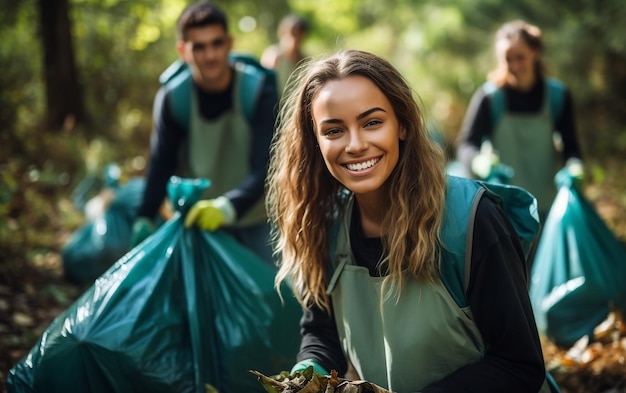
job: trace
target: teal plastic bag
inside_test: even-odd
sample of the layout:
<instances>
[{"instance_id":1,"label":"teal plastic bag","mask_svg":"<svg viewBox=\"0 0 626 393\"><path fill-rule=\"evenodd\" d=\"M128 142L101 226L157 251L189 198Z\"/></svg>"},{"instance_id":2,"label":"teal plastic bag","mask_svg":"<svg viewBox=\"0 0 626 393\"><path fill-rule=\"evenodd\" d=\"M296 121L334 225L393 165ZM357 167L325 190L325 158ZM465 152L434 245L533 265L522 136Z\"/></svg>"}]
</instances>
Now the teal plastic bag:
<instances>
[{"instance_id":1,"label":"teal plastic bag","mask_svg":"<svg viewBox=\"0 0 626 393\"><path fill-rule=\"evenodd\" d=\"M559 190L547 217L537 249L531 275L530 295L539 331L560 346L569 347L586 335L593 337L593 329L606 319L612 308L626 312L626 250L598 215L593 207L580 192L577 184L580 180L568 174L567 169L563 169L556 175L556 183Z\"/></svg>"},{"instance_id":2,"label":"teal plastic bag","mask_svg":"<svg viewBox=\"0 0 626 393\"><path fill-rule=\"evenodd\" d=\"M72 281L79 283L90 284L110 267L129 250L132 227L137 209L141 202L145 185L145 179L137 177L130 180L120 187L117 183L109 185L115 194L114 198L103 214L84 224L75 231L64 246L61 252L63 268L65 276Z\"/></svg>"},{"instance_id":3,"label":"teal plastic bag","mask_svg":"<svg viewBox=\"0 0 626 393\"><path fill-rule=\"evenodd\" d=\"M274 288L275 270L223 232L204 232L195 228L185 229L183 224L185 212L199 197L208 182L200 180L187 181L175 178L169 184L169 195L177 209L174 217L161 226L156 232L118 261L104 274L68 309L53 321L30 352L9 371L7 382L8 392L81 392L102 393L141 392L205 392L205 385L210 384L220 392L264 392L262 386L248 370L252 369L271 374L279 370L288 370L294 364L300 341L299 324L301 309L288 288L283 288L284 304Z\"/></svg>"}]
</instances>

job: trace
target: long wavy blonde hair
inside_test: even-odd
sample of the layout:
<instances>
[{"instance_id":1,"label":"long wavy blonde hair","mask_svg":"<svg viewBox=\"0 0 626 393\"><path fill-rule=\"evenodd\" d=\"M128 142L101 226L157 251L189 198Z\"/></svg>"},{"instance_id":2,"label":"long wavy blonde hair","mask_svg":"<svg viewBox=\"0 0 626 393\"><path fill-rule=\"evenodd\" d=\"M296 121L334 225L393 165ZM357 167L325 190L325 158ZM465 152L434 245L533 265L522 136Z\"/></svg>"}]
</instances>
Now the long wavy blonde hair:
<instances>
[{"instance_id":1,"label":"long wavy blonde hair","mask_svg":"<svg viewBox=\"0 0 626 393\"><path fill-rule=\"evenodd\" d=\"M387 280L401 288L405 274L431 283L439 271L439 232L443 211L446 184L444 155L441 149L428 135L422 115L411 88L401 74L387 61L370 53L354 50L346 50L304 65L288 96L282 99L276 135L272 144L267 185L267 207L273 227L273 240L281 262L276 278L277 288L284 281L289 281L298 300L305 308L313 304L330 311L330 303L326 291L329 278L327 268L330 256L330 232L342 205L342 185L329 173L317 144L311 110L311 106L319 91L327 82L358 74L370 79L385 95L392 104L400 126L406 130L406 140L401 143L400 159L389 180L388 209L382 224L383 244L387 257Z\"/></svg>"}]
</instances>

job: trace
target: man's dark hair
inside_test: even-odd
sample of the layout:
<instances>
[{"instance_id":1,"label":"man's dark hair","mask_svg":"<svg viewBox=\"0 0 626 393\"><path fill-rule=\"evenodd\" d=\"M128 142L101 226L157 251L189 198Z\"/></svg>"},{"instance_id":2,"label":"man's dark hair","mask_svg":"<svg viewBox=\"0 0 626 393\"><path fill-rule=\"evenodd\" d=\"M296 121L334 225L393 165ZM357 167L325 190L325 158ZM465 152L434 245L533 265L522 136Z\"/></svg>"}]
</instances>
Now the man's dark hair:
<instances>
[{"instance_id":1,"label":"man's dark hair","mask_svg":"<svg viewBox=\"0 0 626 393\"><path fill-rule=\"evenodd\" d=\"M223 10L213 3L208 1L201 1L190 5L185 8L179 17L177 23L177 34L179 39L184 40L186 31L192 28L201 27L212 25L219 25L223 27L226 32L228 32L228 28L227 17Z\"/></svg>"}]
</instances>

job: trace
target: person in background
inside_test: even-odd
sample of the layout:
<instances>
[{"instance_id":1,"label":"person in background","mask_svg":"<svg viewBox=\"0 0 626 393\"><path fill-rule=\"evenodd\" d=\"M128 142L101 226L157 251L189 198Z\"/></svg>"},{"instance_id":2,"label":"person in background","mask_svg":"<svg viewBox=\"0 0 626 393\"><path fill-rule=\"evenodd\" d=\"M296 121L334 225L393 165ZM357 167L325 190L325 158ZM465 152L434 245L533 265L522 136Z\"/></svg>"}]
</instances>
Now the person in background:
<instances>
[{"instance_id":1,"label":"person in background","mask_svg":"<svg viewBox=\"0 0 626 393\"><path fill-rule=\"evenodd\" d=\"M495 35L496 68L488 74L488 81L475 92L468 107L457 142L457 158L464 166L467 173L476 178L486 179L494 175L493 171L502 164L511 169L510 183L526 189L537 197L539 216L543 222L556 195L555 174L565 165L582 178L581 152L577 138L572 95L568 88L560 81L546 76L541 58L543 50L542 34L539 28L520 20L515 20L502 25Z\"/></svg>"},{"instance_id":2,"label":"person in background","mask_svg":"<svg viewBox=\"0 0 626 393\"><path fill-rule=\"evenodd\" d=\"M347 50L309 63L281 108L275 139L272 146L267 183L267 204L277 253L281 255L275 285L287 280L304 309L301 325L301 348L291 373L311 367L324 376L334 369L341 376L367 380L394 392L549 392L540 342L526 287L526 275L522 243L500 205L473 180L445 175L445 154L425 129L424 117L406 80L388 61L365 51ZM472 231L470 258L465 257L467 231Z\"/></svg>"},{"instance_id":3,"label":"person in background","mask_svg":"<svg viewBox=\"0 0 626 393\"><path fill-rule=\"evenodd\" d=\"M271 45L264 50L261 57L261 64L265 67L276 71L279 90L283 91L291 74L295 71L298 66L306 57L302 49L303 43L307 36L309 31L309 25L307 19L295 14L289 14L281 20L277 29L278 43Z\"/></svg>"},{"instance_id":4,"label":"person in background","mask_svg":"<svg viewBox=\"0 0 626 393\"><path fill-rule=\"evenodd\" d=\"M272 262L272 249L268 242L269 226L264 206L264 185L278 102L275 78L262 79L251 120L246 118L242 105L246 92L238 88L249 79L258 76L246 73L230 61L229 55L233 46L233 38L229 33L226 14L216 5L205 0L185 7L177 22L178 41L176 45L177 53L191 71L186 84L164 84L157 93L154 105L154 126L151 142L150 160L145 191L133 229L132 245L136 245L154 231L154 218L166 194L166 184L173 174L183 177L210 179L211 185L200 200L189 211L185 220L185 227L196 226L211 232L222 227L268 263ZM182 122L174 111L175 106L174 91L180 92L181 87L190 104Z\"/></svg>"}]
</instances>

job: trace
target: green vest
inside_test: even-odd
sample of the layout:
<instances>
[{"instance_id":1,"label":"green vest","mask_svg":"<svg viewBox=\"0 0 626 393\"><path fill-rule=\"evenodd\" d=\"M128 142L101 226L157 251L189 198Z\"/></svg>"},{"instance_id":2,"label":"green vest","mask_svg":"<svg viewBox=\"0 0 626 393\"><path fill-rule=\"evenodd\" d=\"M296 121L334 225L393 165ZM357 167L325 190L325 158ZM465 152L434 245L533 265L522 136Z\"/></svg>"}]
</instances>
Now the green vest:
<instances>
[{"instance_id":1,"label":"green vest","mask_svg":"<svg viewBox=\"0 0 626 393\"><path fill-rule=\"evenodd\" d=\"M288 59L282 53L278 56L275 68L276 73L279 92L282 95L284 95L284 91L291 75L296 69L298 64L293 62Z\"/></svg>"},{"instance_id":2,"label":"green vest","mask_svg":"<svg viewBox=\"0 0 626 393\"><path fill-rule=\"evenodd\" d=\"M485 192L492 195L488 189L477 182L450 176L449 178L441 236L443 247L441 280L429 284L412 279L407 279L401 296L386 296L381 277L370 277L367 269L356 265L350 248L349 227L353 206L353 198L348 200L338 226L336 245L331 255L335 270L328 287L328 292L331 297L340 341L346 357L361 378L398 393L415 392L455 371L462 366L480 361L485 351L484 343L465 300L465 290L469 278L471 251L466 249L472 242L472 231L476 209L479 201ZM524 220L537 221L526 207ZM545 384L541 391L549 392L549 387ZM522 190L521 194L534 199Z\"/></svg>"},{"instance_id":3,"label":"green vest","mask_svg":"<svg viewBox=\"0 0 626 393\"><path fill-rule=\"evenodd\" d=\"M560 109L563 93L563 85L556 81L547 77L545 86L544 101L542 108L538 114L514 113L506 111L507 106L503 89L497 89L489 92L492 104L493 130L491 138L493 146L497 152L503 164L510 166L515 172L511 182L529 191L537 198L539 211L544 217L549 209L556 195L556 187L554 181L554 177L560 166L559 158L554 141L555 128L554 127L555 117Z\"/></svg>"},{"instance_id":4,"label":"green vest","mask_svg":"<svg viewBox=\"0 0 626 393\"><path fill-rule=\"evenodd\" d=\"M217 197L237 187L251 171L249 160L252 136L248 111L253 109L245 104L251 100L244 96L254 94L255 89L260 89L263 80L252 75L248 69L237 66L234 73L233 106L231 110L223 114L217 119L207 120L200 115L196 92L190 75L179 74L170 82L171 90L168 96L170 105L176 110L174 105L180 105L184 100L186 107L186 127L188 135L181 147L179 163L178 175L187 178L208 178L211 184L202 195L202 199L209 199ZM258 224L266 221L267 217L264 205L264 196L256 202L254 206L234 223L234 227L244 227ZM254 89L252 83L258 84Z\"/></svg>"},{"instance_id":5,"label":"green vest","mask_svg":"<svg viewBox=\"0 0 626 393\"><path fill-rule=\"evenodd\" d=\"M230 52L229 59L231 63L240 73L241 77L237 94L247 120L251 123L256 107L263 85L266 80L276 84L276 73L262 66L255 57L247 54ZM189 92L192 88L193 82L190 69L186 63L180 59L173 62L159 77L160 84L168 87L168 104L177 123L185 130L189 129L190 103L190 97Z\"/></svg>"}]
</instances>

